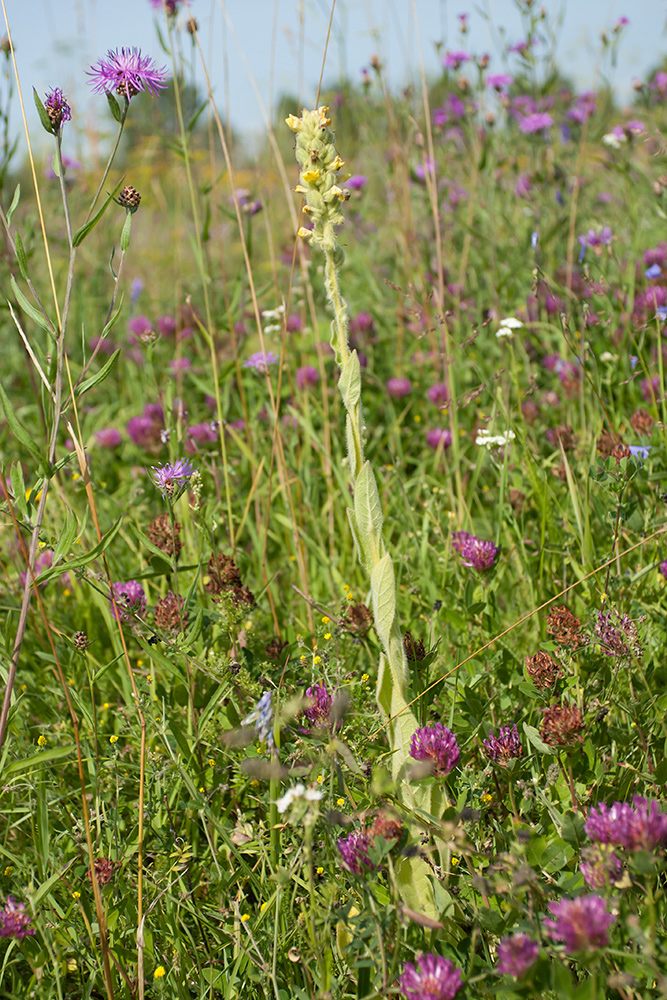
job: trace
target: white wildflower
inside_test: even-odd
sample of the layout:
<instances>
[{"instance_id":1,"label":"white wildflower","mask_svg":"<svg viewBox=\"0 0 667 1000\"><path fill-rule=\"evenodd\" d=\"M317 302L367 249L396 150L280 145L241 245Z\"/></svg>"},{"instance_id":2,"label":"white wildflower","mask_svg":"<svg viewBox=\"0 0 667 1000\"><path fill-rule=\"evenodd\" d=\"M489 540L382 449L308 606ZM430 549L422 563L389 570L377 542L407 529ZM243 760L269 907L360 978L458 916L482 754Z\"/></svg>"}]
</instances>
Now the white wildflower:
<instances>
[{"instance_id":1,"label":"white wildflower","mask_svg":"<svg viewBox=\"0 0 667 1000\"><path fill-rule=\"evenodd\" d=\"M296 799L303 799L307 801L318 801L322 799L324 794L322 790L307 788L301 783L297 783L275 802L279 813L283 814Z\"/></svg>"},{"instance_id":2,"label":"white wildflower","mask_svg":"<svg viewBox=\"0 0 667 1000\"><path fill-rule=\"evenodd\" d=\"M499 435L492 435L485 429L478 431L475 444L491 449L493 447L501 447L505 446L515 439L515 434L512 430L508 430Z\"/></svg>"},{"instance_id":3,"label":"white wildflower","mask_svg":"<svg viewBox=\"0 0 667 1000\"><path fill-rule=\"evenodd\" d=\"M626 142L627 140L625 135L618 135L612 132L605 134L602 138L602 142L608 147L612 149L617 150L621 148L622 143Z\"/></svg>"}]
</instances>

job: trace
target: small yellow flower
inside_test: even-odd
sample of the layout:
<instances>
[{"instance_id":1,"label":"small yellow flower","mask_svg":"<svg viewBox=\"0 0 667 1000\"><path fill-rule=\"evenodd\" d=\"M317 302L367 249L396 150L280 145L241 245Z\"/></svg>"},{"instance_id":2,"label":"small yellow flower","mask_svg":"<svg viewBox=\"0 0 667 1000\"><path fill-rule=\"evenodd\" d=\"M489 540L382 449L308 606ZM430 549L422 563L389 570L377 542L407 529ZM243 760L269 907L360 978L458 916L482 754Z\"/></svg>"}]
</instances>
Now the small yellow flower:
<instances>
[{"instance_id":1,"label":"small yellow flower","mask_svg":"<svg viewBox=\"0 0 667 1000\"><path fill-rule=\"evenodd\" d=\"M27 685L26 684L22 684L21 687L21 689L24 693L27 689Z\"/></svg>"},{"instance_id":2,"label":"small yellow flower","mask_svg":"<svg viewBox=\"0 0 667 1000\"><path fill-rule=\"evenodd\" d=\"M353 594L349 593L347 593L346 598L349 601L353 601L354 599L354 598Z\"/></svg>"},{"instance_id":3,"label":"small yellow flower","mask_svg":"<svg viewBox=\"0 0 667 1000\"><path fill-rule=\"evenodd\" d=\"M330 620L330 618L326 615L321 618L321 622L324 624L328 624Z\"/></svg>"},{"instance_id":4,"label":"small yellow flower","mask_svg":"<svg viewBox=\"0 0 667 1000\"><path fill-rule=\"evenodd\" d=\"M116 735L111 735L109 738L109 743L114 744L118 741L119 737Z\"/></svg>"},{"instance_id":5,"label":"small yellow flower","mask_svg":"<svg viewBox=\"0 0 667 1000\"><path fill-rule=\"evenodd\" d=\"M303 664L305 664L307 660L307 658L305 654L302 654L300 657L300 662Z\"/></svg>"},{"instance_id":6,"label":"small yellow flower","mask_svg":"<svg viewBox=\"0 0 667 1000\"><path fill-rule=\"evenodd\" d=\"M331 164L331 169L336 171L340 170L345 163L338 154L335 158Z\"/></svg>"},{"instance_id":7,"label":"small yellow flower","mask_svg":"<svg viewBox=\"0 0 667 1000\"><path fill-rule=\"evenodd\" d=\"M349 591L351 588L349 585L345 584L344 583L343 588L345 591Z\"/></svg>"},{"instance_id":8,"label":"small yellow flower","mask_svg":"<svg viewBox=\"0 0 667 1000\"><path fill-rule=\"evenodd\" d=\"M45 746L47 743L47 739L43 734L38 737L38 738L37 742L39 746Z\"/></svg>"},{"instance_id":9,"label":"small yellow flower","mask_svg":"<svg viewBox=\"0 0 667 1000\"><path fill-rule=\"evenodd\" d=\"M150 674L148 674L146 679L148 683L152 683L153 681L153 676Z\"/></svg>"},{"instance_id":10,"label":"small yellow flower","mask_svg":"<svg viewBox=\"0 0 667 1000\"><path fill-rule=\"evenodd\" d=\"M325 869L321 866L318 866L316 870L316 874L321 875L323 874L324 870Z\"/></svg>"},{"instance_id":11,"label":"small yellow flower","mask_svg":"<svg viewBox=\"0 0 667 1000\"><path fill-rule=\"evenodd\" d=\"M210 767L214 767L215 765L215 761L213 758L209 758L208 760L208 764Z\"/></svg>"},{"instance_id":12,"label":"small yellow flower","mask_svg":"<svg viewBox=\"0 0 667 1000\"><path fill-rule=\"evenodd\" d=\"M313 170L309 170L302 173L302 178L305 183L310 184L316 183L320 176L320 171L317 169Z\"/></svg>"},{"instance_id":13,"label":"small yellow flower","mask_svg":"<svg viewBox=\"0 0 667 1000\"><path fill-rule=\"evenodd\" d=\"M13 871L13 867L12 865L8 865L4 870L4 874L5 876L9 876L11 875Z\"/></svg>"},{"instance_id":14,"label":"small yellow flower","mask_svg":"<svg viewBox=\"0 0 667 1000\"><path fill-rule=\"evenodd\" d=\"M75 892L72 892L72 898L75 900L79 899L81 895L81 893L77 891L73 891Z\"/></svg>"},{"instance_id":15,"label":"small yellow flower","mask_svg":"<svg viewBox=\"0 0 667 1000\"><path fill-rule=\"evenodd\" d=\"M253 624L252 620L247 620L245 623L245 629L248 630L252 629L253 625Z\"/></svg>"},{"instance_id":16,"label":"small yellow flower","mask_svg":"<svg viewBox=\"0 0 667 1000\"><path fill-rule=\"evenodd\" d=\"M106 701L103 705L103 709L106 710L108 710L110 706L111 705L107 702Z\"/></svg>"},{"instance_id":17,"label":"small yellow flower","mask_svg":"<svg viewBox=\"0 0 667 1000\"><path fill-rule=\"evenodd\" d=\"M414 419L416 423L420 423L422 419L421 416L422 415L416 414L414 418Z\"/></svg>"},{"instance_id":18,"label":"small yellow flower","mask_svg":"<svg viewBox=\"0 0 667 1000\"><path fill-rule=\"evenodd\" d=\"M491 803L489 802L493 801L493 796L489 793L485 793L482 797L482 801L486 804Z\"/></svg>"},{"instance_id":19,"label":"small yellow flower","mask_svg":"<svg viewBox=\"0 0 667 1000\"><path fill-rule=\"evenodd\" d=\"M369 679L369 674L367 673L363 673L361 679L361 683L363 684L367 683Z\"/></svg>"},{"instance_id":20,"label":"small yellow flower","mask_svg":"<svg viewBox=\"0 0 667 1000\"><path fill-rule=\"evenodd\" d=\"M292 562L296 561L296 556L293 554L291 554L289 558Z\"/></svg>"},{"instance_id":21,"label":"small yellow flower","mask_svg":"<svg viewBox=\"0 0 667 1000\"><path fill-rule=\"evenodd\" d=\"M324 779L324 775L322 774L321 774L317 776L317 783L322 784Z\"/></svg>"},{"instance_id":22,"label":"small yellow flower","mask_svg":"<svg viewBox=\"0 0 667 1000\"><path fill-rule=\"evenodd\" d=\"M73 957L69 957L66 961L66 965L67 971L71 973L76 972L77 968L77 960Z\"/></svg>"},{"instance_id":23,"label":"small yellow flower","mask_svg":"<svg viewBox=\"0 0 667 1000\"><path fill-rule=\"evenodd\" d=\"M312 663L317 664L321 662L321 657L319 656L315 656Z\"/></svg>"},{"instance_id":24,"label":"small yellow flower","mask_svg":"<svg viewBox=\"0 0 667 1000\"><path fill-rule=\"evenodd\" d=\"M260 908L260 913L264 912L268 905L268 903L269 902L265 901L261 903Z\"/></svg>"},{"instance_id":25,"label":"small yellow flower","mask_svg":"<svg viewBox=\"0 0 667 1000\"><path fill-rule=\"evenodd\" d=\"M205 789L204 787L200 786L199 788L199 792L202 793L204 793Z\"/></svg>"},{"instance_id":26,"label":"small yellow flower","mask_svg":"<svg viewBox=\"0 0 667 1000\"><path fill-rule=\"evenodd\" d=\"M633 721L631 724L631 728L636 727L636 722Z\"/></svg>"},{"instance_id":27,"label":"small yellow flower","mask_svg":"<svg viewBox=\"0 0 667 1000\"><path fill-rule=\"evenodd\" d=\"M301 226L296 234L303 239L310 239L313 235L311 231Z\"/></svg>"},{"instance_id":28,"label":"small yellow flower","mask_svg":"<svg viewBox=\"0 0 667 1000\"><path fill-rule=\"evenodd\" d=\"M65 588L63 591L63 596L66 598L70 597L72 592L69 588Z\"/></svg>"},{"instance_id":29,"label":"small yellow flower","mask_svg":"<svg viewBox=\"0 0 667 1000\"><path fill-rule=\"evenodd\" d=\"M336 804L341 807L345 805L345 799L341 797L340 797L336 800Z\"/></svg>"},{"instance_id":30,"label":"small yellow flower","mask_svg":"<svg viewBox=\"0 0 667 1000\"><path fill-rule=\"evenodd\" d=\"M453 856L451 859L451 864L453 868L459 864L459 858Z\"/></svg>"},{"instance_id":31,"label":"small yellow flower","mask_svg":"<svg viewBox=\"0 0 667 1000\"><path fill-rule=\"evenodd\" d=\"M155 969L154 976L155 979L163 978L166 974L166 969L161 964Z\"/></svg>"},{"instance_id":32,"label":"small yellow flower","mask_svg":"<svg viewBox=\"0 0 667 1000\"><path fill-rule=\"evenodd\" d=\"M250 915L246 913L247 914L242 914L240 918L242 922L246 922L246 921L250 920Z\"/></svg>"},{"instance_id":33,"label":"small yellow flower","mask_svg":"<svg viewBox=\"0 0 667 1000\"><path fill-rule=\"evenodd\" d=\"M252 787L259 787L259 781L256 779L252 779L250 783Z\"/></svg>"},{"instance_id":34,"label":"small yellow flower","mask_svg":"<svg viewBox=\"0 0 667 1000\"><path fill-rule=\"evenodd\" d=\"M324 639L327 640L331 639L331 633L325 633L324 635Z\"/></svg>"}]
</instances>

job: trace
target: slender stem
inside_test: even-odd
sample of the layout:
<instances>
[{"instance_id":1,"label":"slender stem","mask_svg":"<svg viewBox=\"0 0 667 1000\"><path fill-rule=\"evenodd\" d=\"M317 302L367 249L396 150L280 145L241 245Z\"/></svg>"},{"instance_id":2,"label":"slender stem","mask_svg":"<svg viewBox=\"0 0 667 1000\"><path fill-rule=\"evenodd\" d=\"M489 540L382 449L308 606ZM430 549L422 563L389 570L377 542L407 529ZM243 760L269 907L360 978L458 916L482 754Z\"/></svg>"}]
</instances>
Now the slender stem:
<instances>
[{"instance_id":1,"label":"slender stem","mask_svg":"<svg viewBox=\"0 0 667 1000\"><path fill-rule=\"evenodd\" d=\"M105 167L104 172L84 221L84 225L90 220L110 170L119 146L129 108L129 101L125 95L123 98L123 106L121 109L121 118L115 142Z\"/></svg>"}]
</instances>

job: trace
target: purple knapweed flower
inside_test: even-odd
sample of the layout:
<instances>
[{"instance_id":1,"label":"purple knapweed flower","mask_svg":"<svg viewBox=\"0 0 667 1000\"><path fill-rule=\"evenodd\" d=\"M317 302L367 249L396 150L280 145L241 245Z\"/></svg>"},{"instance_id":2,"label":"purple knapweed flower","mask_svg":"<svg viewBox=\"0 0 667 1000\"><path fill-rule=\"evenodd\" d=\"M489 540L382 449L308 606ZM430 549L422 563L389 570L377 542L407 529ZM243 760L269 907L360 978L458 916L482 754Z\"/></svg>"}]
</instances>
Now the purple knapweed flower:
<instances>
[{"instance_id":1,"label":"purple knapweed flower","mask_svg":"<svg viewBox=\"0 0 667 1000\"><path fill-rule=\"evenodd\" d=\"M187 427L185 449L190 454L195 453L199 450L199 446L203 446L215 444L219 439L219 423L215 421L206 421L196 424Z\"/></svg>"},{"instance_id":2,"label":"purple knapweed flower","mask_svg":"<svg viewBox=\"0 0 667 1000\"><path fill-rule=\"evenodd\" d=\"M667 843L667 816L656 802L636 795L633 799L634 808L628 803L614 802L610 808L602 802L591 809L585 828L586 833L597 843L618 846L630 851L643 850L651 852Z\"/></svg>"},{"instance_id":3,"label":"purple knapweed flower","mask_svg":"<svg viewBox=\"0 0 667 1000\"><path fill-rule=\"evenodd\" d=\"M273 351L264 352L260 351L253 354L245 361L243 367L252 369L261 374L267 374L269 370L269 366L279 363L279 358Z\"/></svg>"},{"instance_id":4,"label":"purple knapweed flower","mask_svg":"<svg viewBox=\"0 0 667 1000\"><path fill-rule=\"evenodd\" d=\"M589 951L606 946L609 940L607 931L616 918L608 911L605 901L598 895L592 894L550 903L549 908L555 919L547 918L543 920L543 925L552 938L565 942L565 950L568 954L580 951Z\"/></svg>"},{"instance_id":5,"label":"purple knapweed flower","mask_svg":"<svg viewBox=\"0 0 667 1000\"><path fill-rule=\"evenodd\" d=\"M46 96L44 106L54 131L58 133L64 122L71 120L71 109L67 102L62 90L59 88L53 88Z\"/></svg>"},{"instance_id":6,"label":"purple knapweed flower","mask_svg":"<svg viewBox=\"0 0 667 1000\"><path fill-rule=\"evenodd\" d=\"M442 408L448 404L449 400L449 389L447 383L441 382L443 383L437 383L430 387L427 393L428 400L439 408Z\"/></svg>"},{"instance_id":7,"label":"purple knapweed flower","mask_svg":"<svg viewBox=\"0 0 667 1000\"><path fill-rule=\"evenodd\" d=\"M426 431L426 439L428 446L434 450L444 450L451 445L452 437L449 429L439 428L433 428Z\"/></svg>"},{"instance_id":8,"label":"purple knapweed flower","mask_svg":"<svg viewBox=\"0 0 667 1000\"><path fill-rule=\"evenodd\" d=\"M497 739L490 730L488 739L482 742L490 759L499 764L506 765L509 760L521 757L523 753L523 748L519 736L516 724L511 727L501 727Z\"/></svg>"},{"instance_id":9,"label":"purple knapweed flower","mask_svg":"<svg viewBox=\"0 0 667 1000\"><path fill-rule=\"evenodd\" d=\"M554 123L552 116L547 112L535 112L528 115L518 117L519 130L524 134L533 134L544 131L552 126Z\"/></svg>"},{"instance_id":10,"label":"purple knapweed flower","mask_svg":"<svg viewBox=\"0 0 667 1000\"><path fill-rule=\"evenodd\" d=\"M132 49L123 47L119 50L108 50L106 58L100 60L87 71L94 91L98 93L113 92L124 97L128 100L146 89L153 97L158 96L159 90L165 88L166 68L158 69L152 57L142 55L141 50L133 45Z\"/></svg>"},{"instance_id":11,"label":"purple knapweed flower","mask_svg":"<svg viewBox=\"0 0 667 1000\"><path fill-rule=\"evenodd\" d=\"M446 69L458 69L463 64L471 60L472 57L467 53L463 51L450 51L448 50L443 57L442 62Z\"/></svg>"},{"instance_id":12,"label":"purple knapweed flower","mask_svg":"<svg viewBox=\"0 0 667 1000\"><path fill-rule=\"evenodd\" d=\"M416 165L413 169L413 175L415 179L421 183L425 182L427 175L432 177L435 176L436 170L436 162L430 157L426 155L424 162Z\"/></svg>"},{"instance_id":13,"label":"purple knapweed flower","mask_svg":"<svg viewBox=\"0 0 667 1000\"><path fill-rule=\"evenodd\" d=\"M150 0L151 5L156 9L163 10L168 16L174 16L177 12L179 4L182 0Z\"/></svg>"},{"instance_id":14,"label":"purple knapweed flower","mask_svg":"<svg viewBox=\"0 0 667 1000\"><path fill-rule=\"evenodd\" d=\"M450 960L431 953L427 953L420 956L416 965L410 962L406 962L399 982L401 992L409 1000L452 1000L460 989L462 985L462 971L453 964Z\"/></svg>"},{"instance_id":15,"label":"purple knapweed flower","mask_svg":"<svg viewBox=\"0 0 667 1000\"><path fill-rule=\"evenodd\" d=\"M344 186L352 190L362 190L367 183L368 179L365 175L356 174L349 177Z\"/></svg>"},{"instance_id":16,"label":"purple knapweed flower","mask_svg":"<svg viewBox=\"0 0 667 1000\"><path fill-rule=\"evenodd\" d=\"M141 342L145 342L153 333L153 323L144 315L137 315L128 321L127 326L129 334L129 343L135 345Z\"/></svg>"},{"instance_id":17,"label":"purple knapweed flower","mask_svg":"<svg viewBox=\"0 0 667 1000\"><path fill-rule=\"evenodd\" d=\"M178 498L186 487L196 468L186 459L179 459L174 462L152 468L151 478L155 486L162 491L163 498L173 500Z\"/></svg>"},{"instance_id":18,"label":"purple knapweed flower","mask_svg":"<svg viewBox=\"0 0 667 1000\"><path fill-rule=\"evenodd\" d=\"M303 328L303 323L301 318L299 315L293 314L288 317L285 324L287 332L300 332Z\"/></svg>"},{"instance_id":19,"label":"purple knapweed flower","mask_svg":"<svg viewBox=\"0 0 667 1000\"><path fill-rule=\"evenodd\" d=\"M410 394L412 390L412 385L409 379L402 377L393 377L387 380L386 385L387 393L393 398L400 399Z\"/></svg>"},{"instance_id":20,"label":"purple knapweed flower","mask_svg":"<svg viewBox=\"0 0 667 1000\"><path fill-rule=\"evenodd\" d=\"M585 121L595 112L597 104L597 93L589 91L581 94L577 96L573 105L567 113L568 118L576 122L581 123Z\"/></svg>"},{"instance_id":21,"label":"purple knapweed flower","mask_svg":"<svg viewBox=\"0 0 667 1000\"><path fill-rule=\"evenodd\" d=\"M98 445L105 448L115 448L119 446L122 440L120 432L115 428L105 428L95 433L95 440Z\"/></svg>"},{"instance_id":22,"label":"purple knapweed flower","mask_svg":"<svg viewBox=\"0 0 667 1000\"><path fill-rule=\"evenodd\" d=\"M432 763L433 774L445 776L459 763L460 753L456 738L450 730L439 722L429 726L418 728L412 736L410 747L410 756L417 760L426 760Z\"/></svg>"},{"instance_id":23,"label":"purple knapweed flower","mask_svg":"<svg viewBox=\"0 0 667 1000\"><path fill-rule=\"evenodd\" d=\"M492 74L487 77L486 85L497 91L499 93L504 93L514 82L514 77L508 74L501 73L499 74Z\"/></svg>"},{"instance_id":24,"label":"purple knapweed flower","mask_svg":"<svg viewBox=\"0 0 667 1000\"><path fill-rule=\"evenodd\" d=\"M296 385L298 389L305 389L314 386L318 383L320 377L317 368L311 365L308 365L297 368L295 376Z\"/></svg>"},{"instance_id":25,"label":"purple knapweed flower","mask_svg":"<svg viewBox=\"0 0 667 1000\"><path fill-rule=\"evenodd\" d=\"M485 540L465 531L457 531L452 534L452 548L460 555L462 564L474 569L477 573L482 573L491 569L496 561L500 550L498 546L489 540Z\"/></svg>"},{"instance_id":26,"label":"purple knapweed flower","mask_svg":"<svg viewBox=\"0 0 667 1000\"><path fill-rule=\"evenodd\" d=\"M589 847L582 850L580 862L580 869L586 883L589 888L598 890L606 887L620 879L623 869L623 865L620 859L612 852L596 847Z\"/></svg>"},{"instance_id":27,"label":"purple knapweed flower","mask_svg":"<svg viewBox=\"0 0 667 1000\"><path fill-rule=\"evenodd\" d=\"M27 914L25 904L18 901L8 894L6 905L0 912L0 938L14 938L20 941L27 937L35 934L35 930L31 924L31 917Z\"/></svg>"},{"instance_id":28,"label":"purple knapweed flower","mask_svg":"<svg viewBox=\"0 0 667 1000\"><path fill-rule=\"evenodd\" d=\"M503 937L498 945L498 958L496 968L499 973L513 976L517 978L522 977L535 962L539 955L539 944L524 933L518 933L513 935Z\"/></svg>"},{"instance_id":29,"label":"purple knapweed flower","mask_svg":"<svg viewBox=\"0 0 667 1000\"><path fill-rule=\"evenodd\" d=\"M532 37L525 40L520 40L510 46L508 50L509 53L514 53L525 56L530 47L534 45L535 41Z\"/></svg>"},{"instance_id":30,"label":"purple knapweed flower","mask_svg":"<svg viewBox=\"0 0 667 1000\"><path fill-rule=\"evenodd\" d=\"M352 873L358 875L363 875L366 871L376 870L368 855L371 844L368 834L364 832L354 832L345 837L339 838L337 845L342 864Z\"/></svg>"},{"instance_id":31,"label":"purple knapweed flower","mask_svg":"<svg viewBox=\"0 0 667 1000\"><path fill-rule=\"evenodd\" d=\"M361 312L350 318L349 328L351 334L370 334L374 332L375 326L373 316L367 312Z\"/></svg>"},{"instance_id":32,"label":"purple knapweed flower","mask_svg":"<svg viewBox=\"0 0 667 1000\"><path fill-rule=\"evenodd\" d=\"M117 582L112 584L112 590L118 611L116 615L111 597L109 601L111 610L118 621L125 622L135 615L143 616L146 610L146 597L142 586L135 580L130 580L126 582Z\"/></svg>"},{"instance_id":33,"label":"purple knapweed flower","mask_svg":"<svg viewBox=\"0 0 667 1000\"><path fill-rule=\"evenodd\" d=\"M159 443L161 439L161 425L144 415L134 417L129 420L126 426L127 433L133 443L141 447L148 448L152 447Z\"/></svg>"}]
</instances>

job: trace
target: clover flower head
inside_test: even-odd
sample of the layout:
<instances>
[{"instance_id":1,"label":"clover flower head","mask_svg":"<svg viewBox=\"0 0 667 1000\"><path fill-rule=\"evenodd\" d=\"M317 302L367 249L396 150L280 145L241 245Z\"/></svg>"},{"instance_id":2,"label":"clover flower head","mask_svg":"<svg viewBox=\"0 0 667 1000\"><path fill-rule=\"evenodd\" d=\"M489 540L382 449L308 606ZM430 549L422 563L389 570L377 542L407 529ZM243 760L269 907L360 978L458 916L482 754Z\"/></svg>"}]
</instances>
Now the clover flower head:
<instances>
[{"instance_id":1,"label":"clover flower head","mask_svg":"<svg viewBox=\"0 0 667 1000\"><path fill-rule=\"evenodd\" d=\"M494 737L493 732L489 731L489 738L482 742L490 759L497 763L506 765L509 760L521 757L523 753L523 748L519 736L516 724L511 727L500 727L498 738Z\"/></svg>"},{"instance_id":2,"label":"clover flower head","mask_svg":"<svg viewBox=\"0 0 667 1000\"><path fill-rule=\"evenodd\" d=\"M142 586L135 580L130 580L126 582L117 582L112 584L112 589L117 609L117 615L114 606L113 599L109 600L111 610L119 622L126 622L136 615L143 616L146 610L146 597Z\"/></svg>"},{"instance_id":3,"label":"clover flower head","mask_svg":"<svg viewBox=\"0 0 667 1000\"><path fill-rule=\"evenodd\" d=\"M165 88L167 72L165 68L159 69L151 57L142 54L138 47L109 50L105 58L100 58L96 64L92 66L88 72L93 90L98 93L115 93L129 100L144 90L149 92L153 97L158 96L159 90Z\"/></svg>"},{"instance_id":4,"label":"clover flower head","mask_svg":"<svg viewBox=\"0 0 667 1000\"><path fill-rule=\"evenodd\" d=\"M371 845L370 837L364 832L354 832L345 837L339 838L337 845L342 864L353 874L362 875L366 872L376 869L367 854Z\"/></svg>"},{"instance_id":5,"label":"clover flower head","mask_svg":"<svg viewBox=\"0 0 667 1000\"><path fill-rule=\"evenodd\" d=\"M634 808L628 803L614 802L612 806L601 803L592 808L585 826L585 831L592 840L599 844L608 844L622 847L630 851L642 850L651 851L667 844L667 815L660 808L656 801L634 796L633 801Z\"/></svg>"},{"instance_id":6,"label":"clover flower head","mask_svg":"<svg viewBox=\"0 0 667 1000\"><path fill-rule=\"evenodd\" d=\"M460 556L463 565L471 568L480 573L490 570L496 562L500 549L492 541L482 539L466 531L457 531L452 534L452 547Z\"/></svg>"},{"instance_id":7,"label":"clover flower head","mask_svg":"<svg viewBox=\"0 0 667 1000\"><path fill-rule=\"evenodd\" d=\"M163 499L175 500L181 495L195 471L195 467L186 459L179 459L172 463L168 463L152 468L151 478L155 486L162 491Z\"/></svg>"},{"instance_id":8,"label":"clover flower head","mask_svg":"<svg viewBox=\"0 0 667 1000\"><path fill-rule=\"evenodd\" d=\"M539 955L539 944L524 933L518 933L513 935L503 937L498 945L498 959L496 967L499 973L521 978L535 962Z\"/></svg>"},{"instance_id":9,"label":"clover flower head","mask_svg":"<svg viewBox=\"0 0 667 1000\"><path fill-rule=\"evenodd\" d=\"M399 983L401 991L408 1000L452 1000L461 987L462 983L462 972L450 960L438 955L428 953L422 955L418 960L416 965L406 961Z\"/></svg>"},{"instance_id":10,"label":"clover flower head","mask_svg":"<svg viewBox=\"0 0 667 1000\"><path fill-rule=\"evenodd\" d=\"M431 761L433 766L433 773L437 775L446 775L459 763L460 753L455 735L446 727L439 722L429 726L418 728L411 738L410 755L416 760L424 760Z\"/></svg>"},{"instance_id":11,"label":"clover flower head","mask_svg":"<svg viewBox=\"0 0 667 1000\"><path fill-rule=\"evenodd\" d=\"M565 942L565 950L568 954L581 951L589 951L604 947L608 944L608 929L615 920L615 916L608 911L605 901L595 893L550 903L549 908L554 919L549 918L543 919L543 925L552 938Z\"/></svg>"},{"instance_id":12,"label":"clover flower head","mask_svg":"<svg viewBox=\"0 0 667 1000\"><path fill-rule=\"evenodd\" d=\"M325 684L315 684L306 689L305 696L308 701L308 706L303 710L303 714L311 725L316 728L332 727L336 723L332 716L332 711L334 703L334 697L327 689ZM309 733L313 730L300 727L302 733Z\"/></svg>"},{"instance_id":13,"label":"clover flower head","mask_svg":"<svg viewBox=\"0 0 667 1000\"><path fill-rule=\"evenodd\" d=\"M0 937L22 940L26 937L34 935L35 931L31 924L31 917L26 912L25 904L18 901L8 894L5 907L0 912Z\"/></svg>"}]
</instances>

